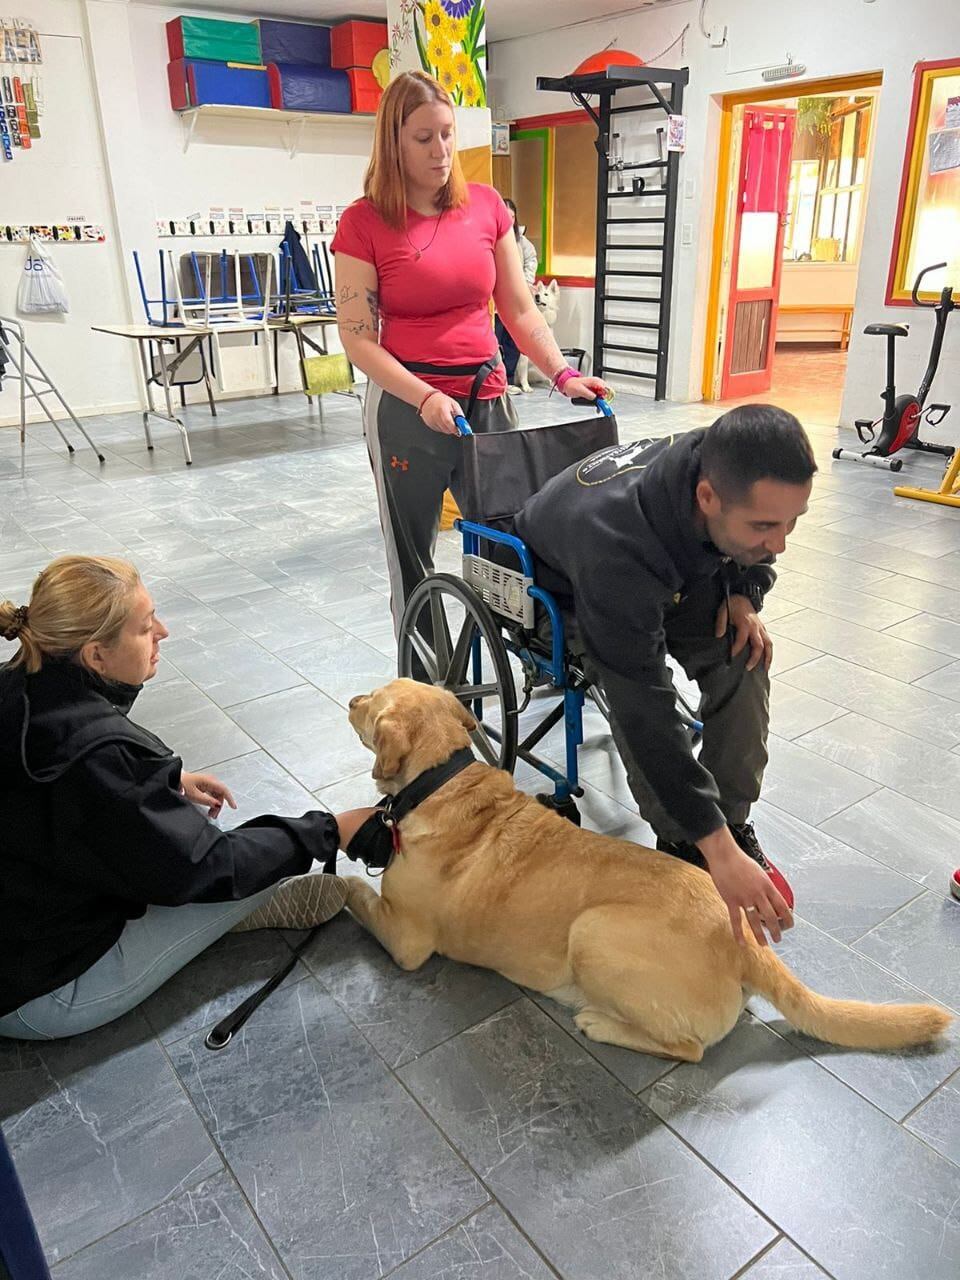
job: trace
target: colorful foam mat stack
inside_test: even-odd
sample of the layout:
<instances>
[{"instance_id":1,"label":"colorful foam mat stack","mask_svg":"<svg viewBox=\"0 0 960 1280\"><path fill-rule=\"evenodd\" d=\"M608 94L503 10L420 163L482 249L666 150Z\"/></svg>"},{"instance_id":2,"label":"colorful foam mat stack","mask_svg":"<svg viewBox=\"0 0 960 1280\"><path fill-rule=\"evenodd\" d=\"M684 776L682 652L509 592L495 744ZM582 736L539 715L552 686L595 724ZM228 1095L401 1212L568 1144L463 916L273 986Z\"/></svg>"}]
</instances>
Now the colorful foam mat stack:
<instances>
[{"instance_id":1,"label":"colorful foam mat stack","mask_svg":"<svg viewBox=\"0 0 960 1280\"><path fill-rule=\"evenodd\" d=\"M169 60L167 69L171 106L178 112L203 105L234 105L325 113L375 112L386 80L387 24L368 21L348 21L332 26L261 18L250 23L181 16L166 24Z\"/></svg>"}]
</instances>

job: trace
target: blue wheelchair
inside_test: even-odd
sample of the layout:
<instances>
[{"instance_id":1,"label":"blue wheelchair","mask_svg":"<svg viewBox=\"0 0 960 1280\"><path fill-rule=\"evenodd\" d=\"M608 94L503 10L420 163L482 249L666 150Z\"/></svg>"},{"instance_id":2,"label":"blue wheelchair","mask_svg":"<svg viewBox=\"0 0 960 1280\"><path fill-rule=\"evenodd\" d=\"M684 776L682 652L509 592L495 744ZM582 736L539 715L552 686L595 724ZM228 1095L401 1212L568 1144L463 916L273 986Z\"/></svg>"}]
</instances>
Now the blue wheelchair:
<instances>
[{"instance_id":1,"label":"blue wheelchair","mask_svg":"<svg viewBox=\"0 0 960 1280\"><path fill-rule=\"evenodd\" d=\"M608 403L597 400L598 416L577 422L474 436L464 418L456 420L463 442L461 517L455 524L462 537L462 577L438 572L419 583L408 599L399 630L398 674L449 688L471 711L478 725L472 736L477 754L490 765L513 773L518 759L535 768L554 788L538 796L539 801L579 825L580 817L575 798L583 795L578 768L578 748L583 742L583 707L588 695L608 721L609 709L603 691L589 680L569 648L564 615L554 595L536 584L534 558L525 543L512 532L513 516L551 477L599 450L619 443L616 419ZM564 727L563 768L539 757L534 750L561 721ZM537 706L545 699L551 704L541 719L520 739L520 723L537 689ZM694 713L678 695L680 713L695 737L703 730Z\"/></svg>"}]
</instances>

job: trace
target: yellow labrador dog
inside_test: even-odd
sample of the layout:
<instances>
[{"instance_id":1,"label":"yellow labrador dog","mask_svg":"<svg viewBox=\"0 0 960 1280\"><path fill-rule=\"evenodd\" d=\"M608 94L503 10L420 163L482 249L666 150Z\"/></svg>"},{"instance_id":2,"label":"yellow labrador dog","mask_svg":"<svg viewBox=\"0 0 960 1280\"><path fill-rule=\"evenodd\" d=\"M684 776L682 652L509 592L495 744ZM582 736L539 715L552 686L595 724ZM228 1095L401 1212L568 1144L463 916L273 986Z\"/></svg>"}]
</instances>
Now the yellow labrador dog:
<instances>
[{"instance_id":1,"label":"yellow labrador dog","mask_svg":"<svg viewBox=\"0 0 960 1280\"><path fill-rule=\"evenodd\" d=\"M798 1029L821 1040L860 1049L892 1049L931 1041L949 1025L951 1016L932 1005L878 1005L822 997L801 983L771 949L758 946L748 929L743 947L735 941L725 907L708 874L668 855L579 829L516 789L509 775L477 761L455 776L401 820L399 848L383 877L380 896L363 880L350 876L347 906L405 970L417 969L434 953L489 969L576 1009L576 1026L590 1038L665 1057L696 1061L735 1026L750 993L763 994ZM475 720L450 692L401 678L350 703L349 722L376 758L373 776L385 794L392 794L469 743Z\"/></svg>"}]
</instances>

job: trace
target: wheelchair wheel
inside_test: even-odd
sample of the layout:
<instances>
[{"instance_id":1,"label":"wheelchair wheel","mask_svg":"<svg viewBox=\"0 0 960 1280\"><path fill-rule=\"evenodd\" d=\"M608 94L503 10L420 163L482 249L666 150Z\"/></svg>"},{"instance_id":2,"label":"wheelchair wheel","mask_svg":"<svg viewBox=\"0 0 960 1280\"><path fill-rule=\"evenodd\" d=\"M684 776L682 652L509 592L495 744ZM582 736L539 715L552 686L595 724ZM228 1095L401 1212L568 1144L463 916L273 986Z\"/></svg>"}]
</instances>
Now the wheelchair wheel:
<instances>
[{"instance_id":1,"label":"wheelchair wheel","mask_svg":"<svg viewBox=\"0 0 960 1280\"><path fill-rule=\"evenodd\" d=\"M487 764L512 772L517 758L518 730L515 680L498 621L480 597L458 577L439 573L419 583L408 599L400 627L398 669L400 676L423 680L450 690L474 714L478 727L471 735L475 748Z\"/></svg>"}]
</instances>

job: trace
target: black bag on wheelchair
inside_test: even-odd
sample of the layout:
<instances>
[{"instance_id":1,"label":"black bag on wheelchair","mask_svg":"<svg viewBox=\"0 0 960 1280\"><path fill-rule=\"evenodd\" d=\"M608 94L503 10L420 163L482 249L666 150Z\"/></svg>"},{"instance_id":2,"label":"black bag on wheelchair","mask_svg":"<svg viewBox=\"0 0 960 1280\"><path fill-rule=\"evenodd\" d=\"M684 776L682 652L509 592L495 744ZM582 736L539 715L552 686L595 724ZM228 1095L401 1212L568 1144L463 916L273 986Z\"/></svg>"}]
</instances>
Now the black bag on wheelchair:
<instances>
[{"instance_id":1,"label":"black bag on wheelchair","mask_svg":"<svg viewBox=\"0 0 960 1280\"><path fill-rule=\"evenodd\" d=\"M463 453L460 469L460 491L456 494L462 515L469 520L488 525L500 531L512 531L513 517L520 508L554 476L597 451L618 443L617 419L611 415L598 415L581 421L468 436L460 442Z\"/></svg>"}]
</instances>

